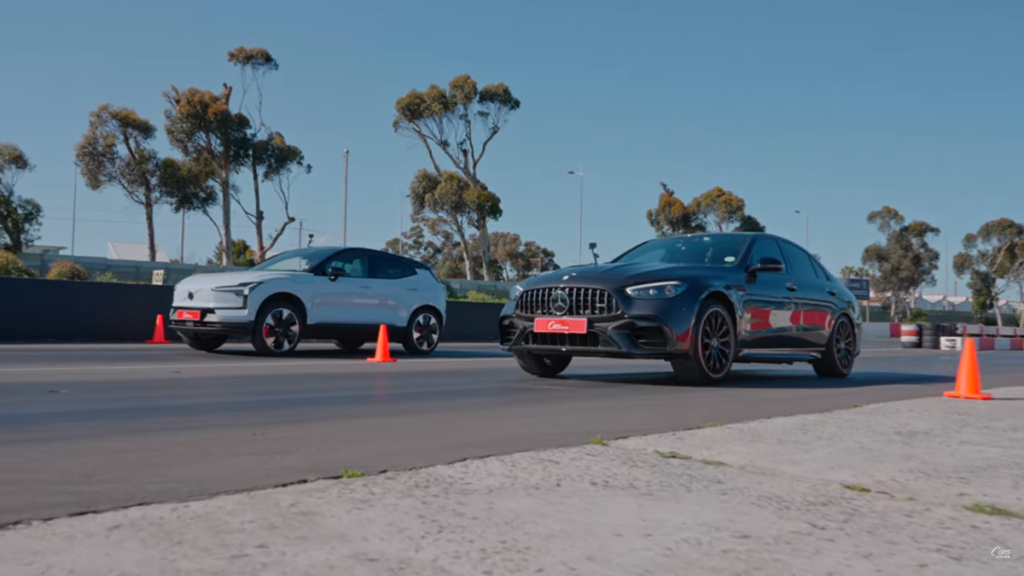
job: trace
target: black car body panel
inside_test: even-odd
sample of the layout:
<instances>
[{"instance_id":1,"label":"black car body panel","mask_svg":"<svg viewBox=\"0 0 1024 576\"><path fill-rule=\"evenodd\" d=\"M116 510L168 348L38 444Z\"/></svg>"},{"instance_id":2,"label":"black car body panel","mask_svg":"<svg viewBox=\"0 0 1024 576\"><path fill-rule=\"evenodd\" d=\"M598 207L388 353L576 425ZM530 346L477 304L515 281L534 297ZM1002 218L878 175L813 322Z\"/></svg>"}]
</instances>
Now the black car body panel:
<instances>
[{"instance_id":1,"label":"black car body panel","mask_svg":"<svg viewBox=\"0 0 1024 576\"><path fill-rule=\"evenodd\" d=\"M727 238L735 253L712 265L660 262L625 262L566 268L533 277L520 285L521 292L504 306L499 319L501 348L514 352L532 352L537 354L662 359L669 360L689 355L692 346L691 335L698 309L706 299L715 299L732 310L737 336L736 362L790 363L816 359L826 347L833 323L841 313L848 316L856 328L858 354L860 345L860 321L857 303L852 294L803 249L780 237L762 233L713 233L677 237L679 243L720 242ZM681 293L662 299L640 299L627 294L627 287L678 281L686 286ZM586 334L535 332L535 322L560 319L586 319ZM748 269L766 254L777 255L785 270L748 273ZM569 303L565 310L552 308L553 297ZM673 242L671 238L650 242Z\"/></svg>"}]
</instances>

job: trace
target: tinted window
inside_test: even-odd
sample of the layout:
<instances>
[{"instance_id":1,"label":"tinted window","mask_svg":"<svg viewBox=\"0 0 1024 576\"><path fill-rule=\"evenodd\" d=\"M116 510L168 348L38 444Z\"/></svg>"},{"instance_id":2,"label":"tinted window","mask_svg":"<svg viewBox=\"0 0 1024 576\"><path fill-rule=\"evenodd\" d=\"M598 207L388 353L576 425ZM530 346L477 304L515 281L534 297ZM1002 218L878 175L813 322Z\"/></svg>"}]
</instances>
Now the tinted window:
<instances>
[{"instance_id":1,"label":"tinted window","mask_svg":"<svg viewBox=\"0 0 1024 576\"><path fill-rule=\"evenodd\" d=\"M395 258L384 255L377 255L376 260L375 277L382 279L401 279L415 275L415 270L410 263L398 258Z\"/></svg>"},{"instance_id":2,"label":"tinted window","mask_svg":"<svg viewBox=\"0 0 1024 576\"><path fill-rule=\"evenodd\" d=\"M614 263L629 263L652 262L686 265L733 266L749 241L750 236L737 234L696 234L685 236L653 240L638 246L615 259Z\"/></svg>"},{"instance_id":3,"label":"tinted window","mask_svg":"<svg viewBox=\"0 0 1024 576\"><path fill-rule=\"evenodd\" d=\"M370 269L369 262L369 254L359 251L354 251L350 250L337 253L327 261L325 267L335 266L344 269L346 277L361 278L368 278Z\"/></svg>"},{"instance_id":4,"label":"tinted window","mask_svg":"<svg viewBox=\"0 0 1024 576\"><path fill-rule=\"evenodd\" d=\"M337 248L302 248L284 252L268 259L252 268L254 270L309 272L326 258L336 252Z\"/></svg>"},{"instance_id":5,"label":"tinted window","mask_svg":"<svg viewBox=\"0 0 1024 576\"><path fill-rule=\"evenodd\" d=\"M764 257L773 258L781 262L785 262L782 252L775 240L770 238L759 238L756 242L752 250L749 262L751 265L756 264Z\"/></svg>"},{"instance_id":6,"label":"tinted window","mask_svg":"<svg viewBox=\"0 0 1024 576\"><path fill-rule=\"evenodd\" d=\"M794 276L806 279L817 279L818 277L811 257L804 250L786 242L782 242L782 249L785 254L790 273Z\"/></svg>"},{"instance_id":7,"label":"tinted window","mask_svg":"<svg viewBox=\"0 0 1024 576\"><path fill-rule=\"evenodd\" d=\"M812 258L812 261L818 274L819 278L828 280L832 280L832 275L828 273L826 269L816 260Z\"/></svg>"}]
</instances>

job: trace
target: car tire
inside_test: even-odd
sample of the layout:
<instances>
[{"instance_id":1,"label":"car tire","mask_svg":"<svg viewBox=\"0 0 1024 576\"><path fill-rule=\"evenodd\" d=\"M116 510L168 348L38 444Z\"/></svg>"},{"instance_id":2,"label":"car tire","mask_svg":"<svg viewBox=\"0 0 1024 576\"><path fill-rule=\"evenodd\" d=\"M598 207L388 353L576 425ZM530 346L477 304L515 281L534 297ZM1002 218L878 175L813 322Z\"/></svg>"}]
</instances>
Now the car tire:
<instances>
[{"instance_id":1,"label":"car tire","mask_svg":"<svg viewBox=\"0 0 1024 576\"><path fill-rule=\"evenodd\" d=\"M428 355L433 353L439 342L442 332L442 326L439 314L435 311L428 308L420 308L413 313L408 322L402 344L406 352L411 355Z\"/></svg>"},{"instance_id":2,"label":"car tire","mask_svg":"<svg viewBox=\"0 0 1024 576\"><path fill-rule=\"evenodd\" d=\"M338 348L346 352L355 352L359 350L366 342L362 340L335 340L334 343Z\"/></svg>"},{"instance_id":3,"label":"car tire","mask_svg":"<svg viewBox=\"0 0 1024 576\"><path fill-rule=\"evenodd\" d=\"M826 378L845 378L851 373L855 360L855 350L856 336L853 325L847 316L841 315L836 320L832 328L827 345L820 359L811 363L818 376Z\"/></svg>"},{"instance_id":4,"label":"car tire","mask_svg":"<svg viewBox=\"0 0 1024 576\"><path fill-rule=\"evenodd\" d=\"M702 386L720 384L731 370L736 348L736 338L735 327L732 315L726 307L716 301L704 301L698 311L697 320L694 324L691 353L689 357L672 360L671 364L677 380L682 384Z\"/></svg>"},{"instance_id":5,"label":"car tire","mask_svg":"<svg viewBox=\"0 0 1024 576\"><path fill-rule=\"evenodd\" d=\"M304 326L304 318L297 306L285 301L271 301L263 304L257 314L252 336L252 344L259 355L270 356L285 356L293 353L299 344Z\"/></svg>"},{"instance_id":6,"label":"car tire","mask_svg":"<svg viewBox=\"0 0 1024 576\"><path fill-rule=\"evenodd\" d=\"M190 335L180 334L186 345L195 350L206 352L212 352L218 349L226 343L228 339L228 335L216 335L218 334L206 335L196 334Z\"/></svg>"},{"instance_id":7,"label":"car tire","mask_svg":"<svg viewBox=\"0 0 1024 576\"><path fill-rule=\"evenodd\" d=\"M520 367L526 372L534 376L545 378L553 378L558 376L568 367L572 360L572 356L558 355L543 355L532 353L525 353L521 352L514 355Z\"/></svg>"}]
</instances>

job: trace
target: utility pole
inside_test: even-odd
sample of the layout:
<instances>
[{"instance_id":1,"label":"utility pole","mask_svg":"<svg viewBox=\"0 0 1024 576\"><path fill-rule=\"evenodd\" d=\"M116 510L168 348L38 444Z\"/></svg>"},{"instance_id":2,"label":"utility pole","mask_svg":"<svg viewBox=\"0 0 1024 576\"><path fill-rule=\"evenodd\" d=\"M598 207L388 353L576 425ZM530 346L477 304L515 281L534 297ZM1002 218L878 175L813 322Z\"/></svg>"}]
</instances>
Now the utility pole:
<instances>
[{"instance_id":1,"label":"utility pole","mask_svg":"<svg viewBox=\"0 0 1024 576\"><path fill-rule=\"evenodd\" d=\"M181 233L180 256L180 263L184 263L185 243L185 234L186 212L187 211L183 210L181 212L182 217L181 226Z\"/></svg>"},{"instance_id":2,"label":"utility pole","mask_svg":"<svg viewBox=\"0 0 1024 576\"><path fill-rule=\"evenodd\" d=\"M71 255L75 256L76 223L77 215L77 187L79 163L75 160L74 165L75 170L74 173L73 200L72 236L71 241Z\"/></svg>"},{"instance_id":3,"label":"utility pole","mask_svg":"<svg viewBox=\"0 0 1024 576\"><path fill-rule=\"evenodd\" d=\"M579 171L569 171L568 175L577 175L580 179L579 202L579 241L578 262L581 266L583 262L582 258L583 234L583 181L584 173L581 166Z\"/></svg>"},{"instance_id":4,"label":"utility pole","mask_svg":"<svg viewBox=\"0 0 1024 576\"><path fill-rule=\"evenodd\" d=\"M404 195L403 193L400 203L400 233L398 238L399 240L399 255L404 256L404 240L403 236L404 232Z\"/></svg>"},{"instance_id":5,"label":"utility pole","mask_svg":"<svg viewBox=\"0 0 1024 576\"><path fill-rule=\"evenodd\" d=\"M810 251L809 246L809 215L805 214L805 249ZM801 210L795 210L795 214L802 214Z\"/></svg>"},{"instance_id":6,"label":"utility pole","mask_svg":"<svg viewBox=\"0 0 1024 576\"><path fill-rule=\"evenodd\" d=\"M298 231L298 248L302 248L303 230L303 222L304 221L300 220Z\"/></svg>"},{"instance_id":7,"label":"utility pole","mask_svg":"<svg viewBox=\"0 0 1024 576\"><path fill-rule=\"evenodd\" d=\"M343 217L342 240L342 247L347 247L347 215L348 193L348 176L349 154L349 149L344 149L344 177L343 200Z\"/></svg>"}]
</instances>

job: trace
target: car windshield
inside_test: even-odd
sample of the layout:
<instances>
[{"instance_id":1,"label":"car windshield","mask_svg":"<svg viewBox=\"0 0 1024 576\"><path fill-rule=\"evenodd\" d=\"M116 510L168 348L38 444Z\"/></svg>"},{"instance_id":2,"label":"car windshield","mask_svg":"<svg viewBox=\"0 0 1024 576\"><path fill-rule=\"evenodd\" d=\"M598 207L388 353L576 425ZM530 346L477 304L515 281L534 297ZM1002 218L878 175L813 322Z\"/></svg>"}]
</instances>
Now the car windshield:
<instances>
[{"instance_id":1,"label":"car windshield","mask_svg":"<svg viewBox=\"0 0 1024 576\"><path fill-rule=\"evenodd\" d=\"M335 248L302 248L284 252L274 256L253 267L252 270L301 272L309 272L325 259L339 250Z\"/></svg>"},{"instance_id":2,"label":"car windshield","mask_svg":"<svg viewBox=\"0 0 1024 576\"><path fill-rule=\"evenodd\" d=\"M653 240L640 245L628 251L615 259L612 263L663 263L683 265L721 266L731 266L736 264L741 253L749 241L750 236L737 234L694 234L683 236Z\"/></svg>"}]
</instances>

